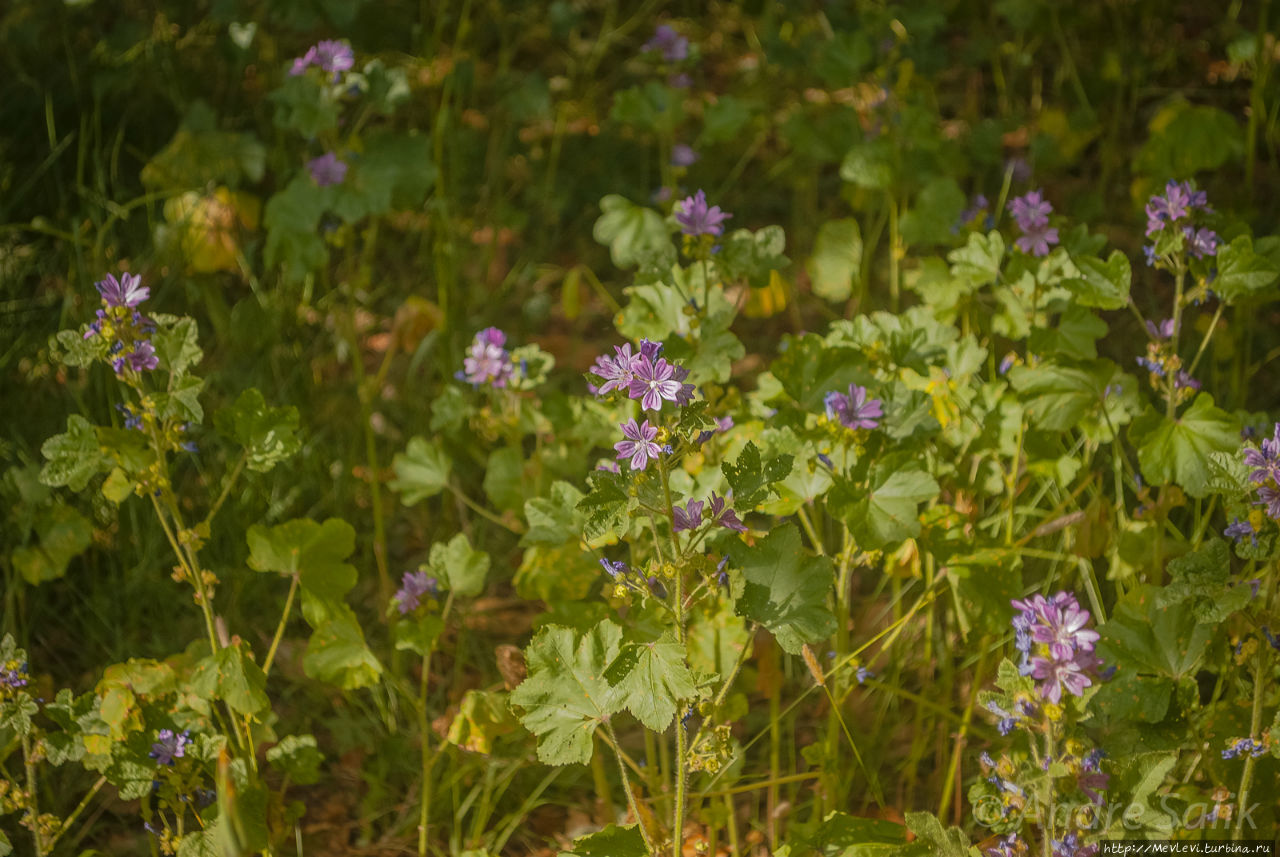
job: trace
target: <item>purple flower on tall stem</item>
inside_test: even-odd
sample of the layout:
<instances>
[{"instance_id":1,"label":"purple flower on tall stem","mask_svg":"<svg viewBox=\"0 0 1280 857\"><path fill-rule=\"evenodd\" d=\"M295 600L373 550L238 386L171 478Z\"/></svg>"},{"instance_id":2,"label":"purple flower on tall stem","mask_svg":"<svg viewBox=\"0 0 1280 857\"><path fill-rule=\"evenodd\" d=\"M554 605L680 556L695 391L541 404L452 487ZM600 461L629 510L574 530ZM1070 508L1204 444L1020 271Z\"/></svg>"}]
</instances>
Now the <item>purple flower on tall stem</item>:
<instances>
[{"instance_id":1,"label":"purple flower on tall stem","mask_svg":"<svg viewBox=\"0 0 1280 857\"><path fill-rule=\"evenodd\" d=\"M1153 339L1160 340L1166 340L1171 338L1176 331L1174 320L1170 318L1162 321L1157 325L1153 320L1146 320L1146 328L1149 334Z\"/></svg>"},{"instance_id":2,"label":"purple flower on tall stem","mask_svg":"<svg viewBox=\"0 0 1280 857\"><path fill-rule=\"evenodd\" d=\"M1039 681L1041 695L1055 703L1060 702L1063 689L1074 695L1081 695L1084 688L1090 686L1098 665L1093 649L1100 634L1085 627L1090 618L1089 612L1081 608L1073 595L1067 592L1059 592L1050 599L1038 594L1027 599L1012 601L1012 606L1020 612L1013 619L1016 647L1021 654L1020 674L1031 676Z\"/></svg>"},{"instance_id":3,"label":"purple flower on tall stem","mask_svg":"<svg viewBox=\"0 0 1280 857\"><path fill-rule=\"evenodd\" d=\"M163 729L158 732L156 741L152 746L149 754L159 765L172 766L177 758L182 758L185 754L185 748L189 743L189 731L178 733L168 729Z\"/></svg>"},{"instance_id":4,"label":"purple flower on tall stem","mask_svg":"<svg viewBox=\"0 0 1280 857\"><path fill-rule=\"evenodd\" d=\"M354 65L354 53L348 42L337 40L323 40L308 49L304 56L294 59L290 72L291 77L301 75L310 67L314 65L331 74L336 82L340 72L351 69Z\"/></svg>"},{"instance_id":5,"label":"purple flower on tall stem","mask_svg":"<svg viewBox=\"0 0 1280 857\"><path fill-rule=\"evenodd\" d=\"M628 574L630 570L626 563L619 561L612 561L606 558L601 558L599 562L607 574L615 580Z\"/></svg>"},{"instance_id":6,"label":"purple flower on tall stem","mask_svg":"<svg viewBox=\"0 0 1280 857\"><path fill-rule=\"evenodd\" d=\"M687 58L689 41L680 35L672 28L666 25L660 25L656 29L652 38L642 46L645 51L659 51L666 62L678 62Z\"/></svg>"},{"instance_id":7,"label":"purple flower on tall stem","mask_svg":"<svg viewBox=\"0 0 1280 857\"><path fill-rule=\"evenodd\" d=\"M1028 193L1021 197L1014 198L1009 204L1008 208L1020 229L1027 231L1034 227L1047 225L1049 215L1053 210L1051 203L1043 199L1042 191L1036 190Z\"/></svg>"},{"instance_id":8,"label":"purple flower on tall stem","mask_svg":"<svg viewBox=\"0 0 1280 857\"><path fill-rule=\"evenodd\" d=\"M308 163L308 169L314 182L317 186L324 187L341 184L344 180L348 170L348 165L337 157L335 152L330 151Z\"/></svg>"},{"instance_id":9,"label":"purple flower on tall stem","mask_svg":"<svg viewBox=\"0 0 1280 857\"><path fill-rule=\"evenodd\" d=\"M1280 521L1280 489L1277 489L1273 484L1259 486L1257 490L1258 499L1266 506L1268 516L1275 520Z\"/></svg>"},{"instance_id":10,"label":"purple flower on tall stem","mask_svg":"<svg viewBox=\"0 0 1280 857\"><path fill-rule=\"evenodd\" d=\"M1049 253L1050 247L1059 243L1057 227L1041 226L1029 228L1015 240L1015 245L1023 252L1036 257L1043 257Z\"/></svg>"},{"instance_id":11,"label":"purple flower on tall stem","mask_svg":"<svg viewBox=\"0 0 1280 857\"><path fill-rule=\"evenodd\" d=\"M401 615L406 615L419 607L421 599L425 596L435 597L439 592L438 581L422 570L414 572L405 572L402 578L402 586L395 594L394 599Z\"/></svg>"},{"instance_id":12,"label":"purple flower on tall stem","mask_svg":"<svg viewBox=\"0 0 1280 857\"><path fill-rule=\"evenodd\" d=\"M1247 446L1244 451L1244 460L1246 465L1254 469L1250 474L1250 479L1256 484L1262 484L1270 480L1280 481L1280 423L1276 423L1273 432L1273 437L1265 438L1261 441L1259 450Z\"/></svg>"},{"instance_id":13,"label":"purple flower on tall stem","mask_svg":"<svg viewBox=\"0 0 1280 857\"><path fill-rule=\"evenodd\" d=\"M1092 680L1086 673L1079 662L1075 660L1052 660L1040 657L1032 658L1032 677L1041 682L1041 692L1044 697L1055 704L1061 702L1063 688L1076 697L1082 695L1085 689L1092 684Z\"/></svg>"},{"instance_id":14,"label":"purple flower on tall stem","mask_svg":"<svg viewBox=\"0 0 1280 857\"><path fill-rule=\"evenodd\" d=\"M670 161L673 166L680 167L687 167L692 165L698 161L699 157L692 147L686 144L680 143L675 143L672 148Z\"/></svg>"},{"instance_id":15,"label":"purple flower on tall stem","mask_svg":"<svg viewBox=\"0 0 1280 857\"><path fill-rule=\"evenodd\" d=\"M708 206L704 190L698 190L693 196L685 198L680 204L680 210L675 217L685 235L694 236L708 235L719 236L723 231L723 223L733 216L724 212L717 206Z\"/></svg>"},{"instance_id":16,"label":"purple flower on tall stem","mask_svg":"<svg viewBox=\"0 0 1280 857\"><path fill-rule=\"evenodd\" d=\"M673 532L679 532L694 529L702 523L704 502L696 500L689 500L684 508L677 505L673 507Z\"/></svg>"},{"instance_id":17,"label":"purple flower on tall stem","mask_svg":"<svg viewBox=\"0 0 1280 857\"><path fill-rule=\"evenodd\" d=\"M1257 758L1266 752L1266 747L1264 743L1250 738L1237 738L1229 741L1227 749L1222 750L1222 759L1232 759L1247 755Z\"/></svg>"},{"instance_id":18,"label":"purple flower on tall stem","mask_svg":"<svg viewBox=\"0 0 1280 857\"><path fill-rule=\"evenodd\" d=\"M144 340L135 343L133 349L127 357L127 362L130 369L137 372L154 370L158 364L158 357L151 342Z\"/></svg>"},{"instance_id":19,"label":"purple flower on tall stem","mask_svg":"<svg viewBox=\"0 0 1280 857\"><path fill-rule=\"evenodd\" d=\"M107 274L103 280L95 283L95 287L108 308L129 307L136 307L150 296L149 287L142 286L140 276L125 272L118 279L112 274Z\"/></svg>"},{"instance_id":20,"label":"purple flower on tall stem","mask_svg":"<svg viewBox=\"0 0 1280 857\"><path fill-rule=\"evenodd\" d=\"M1249 538L1253 546L1256 548L1258 544L1257 533L1249 520L1245 520L1235 517L1232 522L1223 532L1224 536L1231 538L1237 545L1245 538Z\"/></svg>"},{"instance_id":21,"label":"purple flower on tall stem","mask_svg":"<svg viewBox=\"0 0 1280 857\"><path fill-rule=\"evenodd\" d=\"M632 354L630 342L614 347L615 357L600 355L589 371L605 381L595 392L599 395L604 395L614 390L628 390L634 375L633 369L637 356Z\"/></svg>"},{"instance_id":22,"label":"purple flower on tall stem","mask_svg":"<svg viewBox=\"0 0 1280 857\"><path fill-rule=\"evenodd\" d=\"M826 394L824 401L828 418L837 420L848 429L876 429L883 415L882 404L879 399L869 399L867 389L855 384L851 384L847 395L834 390Z\"/></svg>"},{"instance_id":23,"label":"purple flower on tall stem","mask_svg":"<svg viewBox=\"0 0 1280 857\"><path fill-rule=\"evenodd\" d=\"M504 388L514 372L509 353L504 347L507 335L495 327L489 327L477 333L467 356L464 360L464 369L456 376L476 386L487 382L496 388Z\"/></svg>"},{"instance_id":24,"label":"purple flower on tall stem","mask_svg":"<svg viewBox=\"0 0 1280 857\"><path fill-rule=\"evenodd\" d=\"M1035 190L1012 200L1009 204L1008 208L1022 234L1015 243L1022 252L1036 256L1043 256L1048 254L1050 246L1059 243L1057 228L1049 226L1048 216L1053 210L1052 205L1044 199L1041 190Z\"/></svg>"},{"instance_id":25,"label":"purple flower on tall stem","mask_svg":"<svg viewBox=\"0 0 1280 857\"><path fill-rule=\"evenodd\" d=\"M732 507L727 505L725 497L720 497L713 491L710 498L709 517L713 524L739 532L746 532L747 528L738 518Z\"/></svg>"},{"instance_id":26,"label":"purple flower on tall stem","mask_svg":"<svg viewBox=\"0 0 1280 857\"><path fill-rule=\"evenodd\" d=\"M1191 226L1186 226L1183 231L1186 239L1188 252L1193 256L1198 259L1208 256L1216 256L1219 240L1218 236L1213 230L1206 228L1195 229Z\"/></svg>"},{"instance_id":27,"label":"purple flower on tall stem","mask_svg":"<svg viewBox=\"0 0 1280 857\"><path fill-rule=\"evenodd\" d=\"M630 459L630 469L641 471L646 469L649 460L658 458L662 448L654 441L658 431L657 426L651 426L648 420L638 425L635 418L619 425L626 439L615 444L614 448L618 453L618 460Z\"/></svg>"},{"instance_id":28,"label":"purple flower on tall stem","mask_svg":"<svg viewBox=\"0 0 1280 857\"><path fill-rule=\"evenodd\" d=\"M660 411L663 400L675 402L682 392L682 382L675 379L675 368L663 358L659 358L655 361L642 359L633 364L633 377L629 389L629 398L641 400L642 409Z\"/></svg>"},{"instance_id":29,"label":"purple flower on tall stem","mask_svg":"<svg viewBox=\"0 0 1280 857\"><path fill-rule=\"evenodd\" d=\"M314 46L315 56L314 61L322 70L336 74L351 69L354 65L354 54L352 48L347 42L338 40L322 40Z\"/></svg>"}]
</instances>

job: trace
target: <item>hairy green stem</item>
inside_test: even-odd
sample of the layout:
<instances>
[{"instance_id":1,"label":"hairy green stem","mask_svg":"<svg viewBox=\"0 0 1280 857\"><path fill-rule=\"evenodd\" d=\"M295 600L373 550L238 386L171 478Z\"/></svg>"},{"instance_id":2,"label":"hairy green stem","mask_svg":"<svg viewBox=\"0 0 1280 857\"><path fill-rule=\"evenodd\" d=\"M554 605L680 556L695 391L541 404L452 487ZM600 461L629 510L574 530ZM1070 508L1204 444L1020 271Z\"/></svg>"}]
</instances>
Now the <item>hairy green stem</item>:
<instances>
[{"instance_id":1,"label":"hairy green stem","mask_svg":"<svg viewBox=\"0 0 1280 857\"><path fill-rule=\"evenodd\" d=\"M637 802L627 773L616 734L610 721L605 718L604 723L609 736L609 743L614 752L618 763L624 791L631 811L635 818L647 851L651 854L656 854L653 842L646 825L644 817L640 814Z\"/></svg>"},{"instance_id":2,"label":"hairy green stem","mask_svg":"<svg viewBox=\"0 0 1280 857\"><path fill-rule=\"evenodd\" d=\"M300 572L295 572L292 576L291 584L287 596L285 605L271 644L262 667L264 675L269 674L279 645L282 639L286 624L291 612L300 581Z\"/></svg>"},{"instance_id":3,"label":"hairy green stem","mask_svg":"<svg viewBox=\"0 0 1280 857\"><path fill-rule=\"evenodd\" d=\"M1172 316L1172 323L1173 329L1170 341L1171 352L1176 355L1181 331L1182 309L1186 272L1183 264L1179 262L1175 277L1175 292ZM1168 389L1166 415L1169 420L1173 420L1176 414L1176 398L1171 379Z\"/></svg>"},{"instance_id":4,"label":"hairy green stem","mask_svg":"<svg viewBox=\"0 0 1280 857\"><path fill-rule=\"evenodd\" d=\"M40 832L38 800L38 784L35 763L32 757L32 750L29 735L23 734L21 741L28 797L28 813L31 823L31 831L36 857L42 857L46 853L42 836Z\"/></svg>"},{"instance_id":5,"label":"hairy green stem","mask_svg":"<svg viewBox=\"0 0 1280 857\"><path fill-rule=\"evenodd\" d=\"M1262 724L1262 713L1265 679L1267 674L1266 665L1269 650L1269 646L1259 644L1255 654L1252 705L1249 738L1256 740L1260 735ZM1232 839L1239 841L1244 838L1244 821L1248 814L1248 798L1251 789L1256 759L1251 751L1245 757L1240 786L1238 791L1236 828ZM1265 582L1266 590L1264 598L1264 614L1269 610L1272 600L1276 569L1274 565Z\"/></svg>"}]
</instances>

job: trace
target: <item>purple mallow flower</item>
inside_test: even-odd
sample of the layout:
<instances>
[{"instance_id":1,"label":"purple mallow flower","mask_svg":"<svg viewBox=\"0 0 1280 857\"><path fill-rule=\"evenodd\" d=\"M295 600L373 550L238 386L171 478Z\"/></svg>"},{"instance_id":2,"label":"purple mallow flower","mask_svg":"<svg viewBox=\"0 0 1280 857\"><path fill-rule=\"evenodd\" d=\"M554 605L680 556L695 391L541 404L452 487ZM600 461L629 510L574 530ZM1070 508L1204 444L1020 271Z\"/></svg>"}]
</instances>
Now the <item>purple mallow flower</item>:
<instances>
[{"instance_id":1,"label":"purple mallow flower","mask_svg":"<svg viewBox=\"0 0 1280 857\"><path fill-rule=\"evenodd\" d=\"M1258 501L1267 506L1267 516L1280 521L1280 422L1274 426L1272 438L1263 438L1258 449L1247 447L1244 451L1244 463L1251 468L1250 479L1256 486Z\"/></svg>"},{"instance_id":2,"label":"purple mallow flower","mask_svg":"<svg viewBox=\"0 0 1280 857\"><path fill-rule=\"evenodd\" d=\"M118 279L112 274L107 274L105 279L94 284L96 288L108 308L126 307L131 309L150 297L149 287L141 286L140 276L125 272Z\"/></svg>"},{"instance_id":3,"label":"purple mallow flower","mask_svg":"<svg viewBox=\"0 0 1280 857\"><path fill-rule=\"evenodd\" d=\"M592 390L599 396L615 390L625 390L630 398L640 400L645 410L660 410L663 401L671 401L678 406L687 405L692 399L695 386L684 382L689 373L685 368L671 363L658 356L664 346L661 342L641 340L638 354L632 354L630 343L614 347L615 357L599 356L589 371L605 382Z\"/></svg>"},{"instance_id":4,"label":"purple mallow flower","mask_svg":"<svg viewBox=\"0 0 1280 857\"><path fill-rule=\"evenodd\" d=\"M690 166L698 161L699 157L692 147L686 144L680 143L673 144L670 161L672 165L678 167L686 167Z\"/></svg>"},{"instance_id":5,"label":"purple mallow flower","mask_svg":"<svg viewBox=\"0 0 1280 857\"><path fill-rule=\"evenodd\" d=\"M848 429L876 429L883 415L882 404L879 399L869 399L866 388L851 383L847 396L837 391L828 392L824 399L827 417L836 420Z\"/></svg>"},{"instance_id":6,"label":"purple mallow flower","mask_svg":"<svg viewBox=\"0 0 1280 857\"><path fill-rule=\"evenodd\" d=\"M1249 520L1241 520L1239 517L1235 517L1230 525L1224 529L1223 534L1238 544L1246 538L1250 539L1255 549L1258 545L1257 533L1252 524Z\"/></svg>"},{"instance_id":7,"label":"purple mallow flower","mask_svg":"<svg viewBox=\"0 0 1280 857\"><path fill-rule=\"evenodd\" d=\"M1179 370L1175 377L1175 389L1183 389L1200 390L1202 385L1200 381L1196 379L1184 370Z\"/></svg>"},{"instance_id":8,"label":"purple mallow flower","mask_svg":"<svg viewBox=\"0 0 1280 857\"><path fill-rule=\"evenodd\" d=\"M1048 221L1048 216L1053 210L1051 203L1043 199L1042 191L1036 190L1014 199L1009 203L1008 210L1015 220L1020 229L1025 231L1033 227L1046 225Z\"/></svg>"},{"instance_id":9,"label":"purple mallow flower","mask_svg":"<svg viewBox=\"0 0 1280 857\"><path fill-rule=\"evenodd\" d=\"M1269 481L1275 481L1280 480L1280 423L1276 423L1273 432L1273 437L1261 440L1260 449L1244 448L1244 460L1246 465L1254 469L1250 474L1250 479L1256 484L1264 484Z\"/></svg>"},{"instance_id":10,"label":"purple mallow flower","mask_svg":"<svg viewBox=\"0 0 1280 857\"><path fill-rule=\"evenodd\" d=\"M740 532L746 532L747 528L738 518L735 511L727 505L726 498L712 492L709 502L689 500L684 508L677 506L673 506L673 531L678 532L694 529L706 520L714 525Z\"/></svg>"},{"instance_id":11,"label":"purple mallow flower","mask_svg":"<svg viewBox=\"0 0 1280 857\"><path fill-rule=\"evenodd\" d=\"M689 500L684 508L677 505L673 507L673 531L678 532L695 529L702 522L704 501Z\"/></svg>"},{"instance_id":12,"label":"purple mallow flower","mask_svg":"<svg viewBox=\"0 0 1280 857\"><path fill-rule=\"evenodd\" d=\"M476 386L487 383L496 388L504 388L514 373L510 359L510 354L504 347L507 335L497 328L491 327L478 332L464 361L464 369L455 376Z\"/></svg>"},{"instance_id":13,"label":"purple mallow flower","mask_svg":"<svg viewBox=\"0 0 1280 857\"><path fill-rule=\"evenodd\" d=\"M321 187L326 187L343 183L348 170L348 165L337 157L336 153L330 151L308 163L308 168L315 184Z\"/></svg>"},{"instance_id":14,"label":"purple mallow flower","mask_svg":"<svg viewBox=\"0 0 1280 857\"><path fill-rule=\"evenodd\" d=\"M704 190L698 190L693 196L685 198L680 204L680 210L676 215L676 219L684 234L690 236L712 235L717 236L723 233L723 222L730 219L732 215L724 212L717 206L708 206Z\"/></svg>"},{"instance_id":15,"label":"purple mallow flower","mask_svg":"<svg viewBox=\"0 0 1280 857\"><path fill-rule=\"evenodd\" d=\"M718 496L714 491L710 496L709 517L713 524L739 532L746 532L747 528L738 518L732 507L727 504L727 498Z\"/></svg>"},{"instance_id":16,"label":"purple mallow flower","mask_svg":"<svg viewBox=\"0 0 1280 857\"><path fill-rule=\"evenodd\" d=\"M630 570L626 563L619 561L612 561L602 557L599 562L607 574L615 580L628 574Z\"/></svg>"},{"instance_id":17,"label":"purple mallow flower","mask_svg":"<svg viewBox=\"0 0 1280 857\"><path fill-rule=\"evenodd\" d=\"M1153 339L1160 340L1166 340L1171 338L1174 334L1176 329L1174 320L1170 318L1157 323L1151 320L1146 321L1146 328L1149 334Z\"/></svg>"},{"instance_id":18,"label":"purple mallow flower","mask_svg":"<svg viewBox=\"0 0 1280 857\"><path fill-rule=\"evenodd\" d=\"M149 754L159 765L170 766L174 764L175 759L184 757L186 747L190 742L190 731L185 731L179 734L169 729L163 729L158 732L156 741L152 746Z\"/></svg>"},{"instance_id":19,"label":"purple mallow flower","mask_svg":"<svg viewBox=\"0 0 1280 857\"><path fill-rule=\"evenodd\" d=\"M638 425L635 418L619 425L626 439L615 444L618 460L630 459L631 470L645 470L650 459L657 459L661 452L660 446L654 441L658 431L657 426L651 426L648 420Z\"/></svg>"},{"instance_id":20,"label":"purple mallow flower","mask_svg":"<svg viewBox=\"0 0 1280 857\"><path fill-rule=\"evenodd\" d=\"M599 356L589 371L606 382L596 389L596 395L604 395L616 389L625 391L629 389L633 376L633 366L637 358L631 351L631 343L626 343L621 346L614 346L615 356L611 358L604 355Z\"/></svg>"},{"instance_id":21,"label":"purple mallow flower","mask_svg":"<svg viewBox=\"0 0 1280 857\"><path fill-rule=\"evenodd\" d=\"M309 48L303 56L294 60L290 72L291 77L303 74L312 64L332 74L333 80L337 80L340 72L351 69L354 65L354 53L348 42L336 40L324 40Z\"/></svg>"},{"instance_id":22,"label":"purple mallow flower","mask_svg":"<svg viewBox=\"0 0 1280 857\"><path fill-rule=\"evenodd\" d=\"M1049 226L1048 216L1053 210L1052 205L1044 199L1041 190L1036 190L1014 199L1009 204L1008 208L1022 234L1014 243L1022 252L1036 256L1043 256L1048 254L1050 246L1059 243L1057 228Z\"/></svg>"},{"instance_id":23,"label":"purple mallow flower","mask_svg":"<svg viewBox=\"0 0 1280 857\"><path fill-rule=\"evenodd\" d=\"M675 367L662 358L652 361L642 358L633 365L633 378L629 387L629 398L640 399L643 410L660 410L663 400L676 402L682 391L681 381L675 378Z\"/></svg>"},{"instance_id":24,"label":"purple mallow flower","mask_svg":"<svg viewBox=\"0 0 1280 857\"><path fill-rule=\"evenodd\" d=\"M1183 231L1187 244L1187 248L1191 255L1198 259L1208 256L1216 256L1219 239L1215 232L1207 228L1196 229L1191 226L1186 226Z\"/></svg>"},{"instance_id":25,"label":"purple mallow flower","mask_svg":"<svg viewBox=\"0 0 1280 857\"><path fill-rule=\"evenodd\" d=\"M1258 498L1267 508L1267 512L1268 516L1275 520L1280 521L1280 490L1273 485L1262 485L1257 490Z\"/></svg>"},{"instance_id":26,"label":"purple mallow flower","mask_svg":"<svg viewBox=\"0 0 1280 857\"><path fill-rule=\"evenodd\" d=\"M394 599L401 615L406 615L419 607L421 599L425 596L436 597L439 593L438 580L421 570L414 572L405 572L402 578L402 586L395 594Z\"/></svg>"},{"instance_id":27,"label":"purple mallow flower","mask_svg":"<svg viewBox=\"0 0 1280 857\"><path fill-rule=\"evenodd\" d=\"M129 368L136 372L155 370L158 364L158 359L154 347L150 341L143 340L135 343L133 349L126 358Z\"/></svg>"},{"instance_id":28,"label":"purple mallow flower","mask_svg":"<svg viewBox=\"0 0 1280 857\"><path fill-rule=\"evenodd\" d=\"M689 44L687 39L681 36L672 28L666 25L660 25L656 29L652 38L642 46L645 51L659 51L666 62L678 62L687 58Z\"/></svg>"}]
</instances>

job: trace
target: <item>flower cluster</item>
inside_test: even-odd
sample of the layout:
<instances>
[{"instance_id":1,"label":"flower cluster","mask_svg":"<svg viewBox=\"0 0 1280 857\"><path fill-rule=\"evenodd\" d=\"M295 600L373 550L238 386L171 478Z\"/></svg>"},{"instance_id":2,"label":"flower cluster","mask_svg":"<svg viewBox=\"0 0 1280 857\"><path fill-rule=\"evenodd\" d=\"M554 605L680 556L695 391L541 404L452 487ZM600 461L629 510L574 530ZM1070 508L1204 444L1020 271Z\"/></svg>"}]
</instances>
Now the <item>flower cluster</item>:
<instances>
[{"instance_id":1,"label":"flower cluster","mask_svg":"<svg viewBox=\"0 0 1280 857\"><path fill-rule=\"evenodd\" d=\"M14 658L0 664L0 701L13 695L17 690L27 686L28 682L28 665L25 661Z\"/></svg>"},{"instance_id":2,"label":"flower cluster","mask_svg":"<svg viewBox=\"0 0 1280 857\"><path fill-rule=\"evenodd\" d=\"M158 364L158 357L149 337L155 330L155 324L136 308L151 295L149 288L141 285L140 276L124 273L118 279L112 274L107 274L104 280L95 283L104 307L97 311L96 318L84 333L84 340L100 337L111 343L107 357L117 375L123 376L128 371L138 373L155 369Z\"/></svg>"},{"instance_id":3,"label":"flower cluster","mask_svg":"<svg viewBox=\"0 0 1280 857\"><path fill-rule=\"evenodd\" d=\"M704 511L705 501L689 500L683 508L678 505L672 508L673 518L673 528L675 532L696 529L704 520L708 521L714 526L719 526L739 532L746 532L747 528L738 518L734 510L726 504L726 499L713 492L710 496L708 509Z\"/></svg>"},{"instance_id":4,"label":"flower cluster","mask_svg":"<svg viewBox=\"0 0 1280 857\"><path fill-rule=\"evenodd\" d=\"M596 395L604 395L615 390L625 391L629 398L640 400L643 410L660 411L663 401L670 401L680 407L692 401L694 386L685 381L689 374L687 370L660 357L664 343L641 340L638 353L633 353L629 343L614 347L615 357L599 356L589 371L605 382L594 388Z\"/></svg>"},{"instance_id":5,"label":"flower cluster","mask_svg":"<svg viewBox=\"0 0 1280 857\"><path fill-rule=\"evenodd\" d=\"M477 333L464 361L464 368L454 376L458 379L466 381L477 387L485 383L498 389L506 387L515 372L509 351L505 348L506 334L496 327L489 327Z\"/></svg>"},{"instance_id":6,"label":"flower cluster","mask_svg":"<svg viewBox=\"0 0 1280 857\"><path fill-rule=\"evenodd\" d=\"M354 66L354 53L348 42L336 40L323 40L309 48L303 56L294 59L290 72L291 77L302 75L308 68L315 66L332 75L332 80L336 82L341 72L349 70Z\"/></svg>"},{"instance_id":7,"label":"flower cluster","mask_svg":"<svg viewBox=\"0 0 1280 857\"><path fill-rule=\"evenodd\" d=\"M425 571L420 570L415 572L405 572L402 578L402 587L394 594L394 600L401 615L406 615L418 608L424 596L435 598L439 596L439 586L436 578L428 576Z\"/></svg>"},{"instance_id":8,"label":"flower cluster","mask_svg":"<svg viewBox=\"0 0 1280 857\"><path fill-rule=\"evenodd\" d=\"M1015 832L1004 836L998 837L993 845L984 850L985 857L1024 857L1028 852L1028 845Z\"/></svg>"},{"instance_id":9,"label":"flower cluster","mask_svg":"<svg viewBox=\"0 0 1280 857\"><path fill-rule=\"evenodd\" d=\"M1084 844L1080 842L1079 836L1076 831L1072 831L1060 839L1053 839L1051 843L1053 857L1094 857L1099 850L1099 845L1095 843Z\"/></svg>"},{"instance_id":10,"label":"flower cluster","mask_svg":"<svg viewBox=\"0 0 1280 857\"><path fill-rule=\"evenodd\" d=\"M997 729L1002 736L1006 736L1016 729L1038 718L1041 712L1040 707L1032 697L1024 693L1020 693L1014 696L1012 710L1006 710L993 700L986 703L985 707L991 713L997 716Z\"/></svg>"},{"instance_id":11,"label":"flower cluster","mask_svg":"<svg viewBox=\"0 0 1280 857\"><path fill-rule=\"evenodd\" d=\"M1265 506L1267 515L1274 520L1280 521L1280 422L1274 426L1272 438L1263 438L1258 449L1247 447L1244 452L1244 461L1252 470L1249 477L1255 486L1258 502Z\"/></svg>"},{"instance_id":12,"label":"flower cluster","mask_svg":"<svg viewBox=\"0 0 1280 857\"><path fill-rule=\"evenodd\" d=\"M1044 199L1041 190L1035 190L1014 199L1009 204L1008 209L1023 234L1014 241L1018 249L1027 254L1039 257L1048 255L1050 246L1059 243L1057 228L1049 226L1048 216L1053 210L1052 205Z\"/></svg>"},{"instance_id":13,"label":"flower cluster","mask_svg":"<svg viewBox=\"0 0 1280 857\"><path fill-rule=\"evenodd\" d=\"M1194 222L1196 213L1211 214L1212 210L1207 203L1207 193L1194 189L1190 182L1168 181L1163 195L1152 196L1145 209L1147 219L1146 236L1153 241L1143 249L1149 266L1171 267L1166 259L1183 249L1191 258L1198 259L1216 256L1219 240L1215 231Z\"/></svg>"},{"instance_id":14,"label":"flower cluster","mask_svg":"<svg viewBox=\"0 0 1280 857\"><path fill-rule=\"evenodd\" d=\"M1178 331L1173 318L1157 322L1148 319L1145 324L1150 339L1146 355L1136 357L1135 362L1149 373L1152 387L1167 396L1174 397L1175 403L1180 404L1190 398L1201 386L1201 382L1182 369L1182 361L1177 352L1174 340Z\"/></svg>"},{"instance_id":15,"label":"flower cluster","mask_svg":"<svg viewBox=\"0 0 1280 857\"><path fill-rule=\"evenodd\" d=\"M688 54L689 42L685 37L681 36L672 28L666 25L660 25L656 29L652 38L643 45L643 50L660 52L663 60L670 63L679 62L687 58Z\"/></svg>"},{"instance_id":16,"label":"flower cluster","mask_svg":"<svg viewBox=\"0 0 1280 857\"><path fill-rule=\"evenodd\" d=\"M1236 738L1229 741L1226 749L1222 750L1222 758L1227 760L1245 756L1260 757L1266 753L1268 740L1264 737L1261 741L1246 736L1246 738Z\"/></svg>"},{"instance_id":17,"label":"flower cluster","mask_svg":"<svg viewBox=\"0 0 1280 857\"><path fill-rule=\"evenodd\" d=\"M190 734L188 730L179 734L169 729L163 729L158 732L156 741L152 746L149 755L161 766L171 766L175 763L175 759L184 757L186 748L190 742Z\"/></svg>"},{"instance_id":18,"label":"flower cluster","mask_svg":"<svg viewBox=\"0 0 1280 857\"><path fill-rule=\"evenodd\" d=\"M882 402L877 399L869 398L866 388L851 383L847 395L836 391L828 392L824 399L827 418L838 422L846 428L853 430L877 428L883 415Z\"/></svg>"},{"instance_id":19,"label":"flower cluster","mask_svg":"<svg viewBox=\"0 0 1280 857\"><path fill-rule=\"evenodd\" d=\"M1076 778L1076 785L1094 805L1102 805L1104 793L1109 783L1110 776L1101 770L1101 764L1105 754L1099 747L1086 751L1080 741L1068 740L1063 754L1056 760L1065 767L1068 773Z\"/></svg>"},{"instance_id":20,"label":"flower cluster","mask_svg":"<svg viewBox=\"0 0 1280 857\"><path fill-rule=\"evenodd\" d=\"M1014 781L1016 770L1014 763L1008 756L1004 755L996 762L989 753L984 751L979 758L982 771L985 781L995 787L994 792L999 797L1001 816L1004 820L1021 813L1026 803L1026 791Z\"/></svg>"},{"instance_id":21,"label":"flower cluster","mask_svg":"<svg viewBox=\"0 0 1280 857\"><path fill-rule=\"evenodd\" d=\"M656 575L646 576L642 573L629 567L626 563L619 561L613 561L603 557L599 561L606 574L618 584L614 593L623 598L631 592L646 592L660 599L667 598L668 592L664 584Z\"/></svg>"},{"instance_id":22,"label":"flower cluster","mask_svg":"<svg viewBox=\"0 0 1280 857\"><path fill-rule=\"evenodd\" d=\"M1091 683L1099 662L1094 653L1094 644L1101 636L1095 631L1085 627L1091 618L1089 612L1080 607L1074 595L1064 591L1048 599L1038 594L1026 600L1012 600L1012 606L1020 612L1013 619L1016 647L1021 654L1020 673L1032 677L1041 683L1038 689L1044 698L1055 704L1061 701L1063 689L1079 697Z\"/></svg>"}]
</instances>

